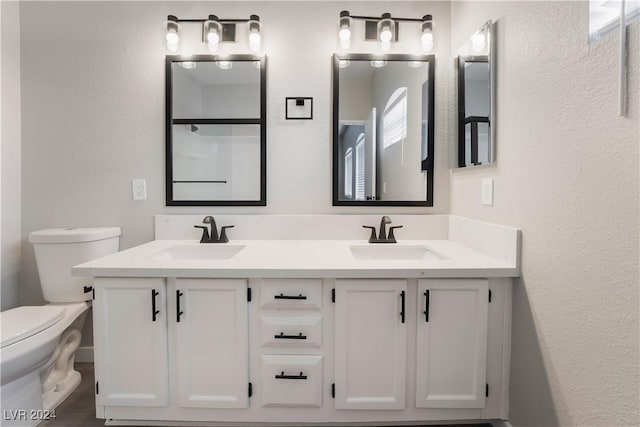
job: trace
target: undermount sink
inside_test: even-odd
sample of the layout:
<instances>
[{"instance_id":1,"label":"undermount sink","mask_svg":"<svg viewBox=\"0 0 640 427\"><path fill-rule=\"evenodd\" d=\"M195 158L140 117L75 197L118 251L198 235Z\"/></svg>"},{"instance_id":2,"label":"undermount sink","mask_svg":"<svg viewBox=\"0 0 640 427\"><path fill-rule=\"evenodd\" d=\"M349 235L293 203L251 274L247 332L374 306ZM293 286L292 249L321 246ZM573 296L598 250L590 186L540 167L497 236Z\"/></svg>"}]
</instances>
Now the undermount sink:
<instances>
[{"instance_id":1,"label":"undermount sink","mask_svg":"<svg viewBox=\"0 0 640 427\"><path fill-rule=\"evenodd\" d=\"M369 244L371 245L353 245L349 247L351 253L355 259L362 260L440 260L445 258L433 252L424 246L418 245Z\"/></svg>"},{"instance_id":2,"label":"undermount sink","mask_svg":"<svg viewBox=\"0 0 640 427\"><path fill-rule=\"evenodd\" d=\"M186 260L190 259L199 260L227 260L232 258L245 248L245 245L211 244L192 244L188 245L175 245L157 254L154 258L159 259L169 259Z\"/></svg>"}]
</instances>

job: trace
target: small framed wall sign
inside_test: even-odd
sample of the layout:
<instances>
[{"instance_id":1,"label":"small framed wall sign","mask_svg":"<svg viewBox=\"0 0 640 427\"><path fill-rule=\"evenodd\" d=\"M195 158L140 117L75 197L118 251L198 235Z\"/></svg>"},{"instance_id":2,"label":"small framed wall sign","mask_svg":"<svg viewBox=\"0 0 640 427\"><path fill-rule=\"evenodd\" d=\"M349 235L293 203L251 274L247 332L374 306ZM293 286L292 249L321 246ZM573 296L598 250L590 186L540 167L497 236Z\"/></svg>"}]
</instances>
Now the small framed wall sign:
<instances>
[{"instance_id":1,"label":"small framed wall sign","mask_svg":"<svg viewBox=\"0 0 640 427\"><path fill-rule=\"evenodd\" d=\"M313 120L313 97L285 97L286 120Z\"/></svg>"}]
</instances>

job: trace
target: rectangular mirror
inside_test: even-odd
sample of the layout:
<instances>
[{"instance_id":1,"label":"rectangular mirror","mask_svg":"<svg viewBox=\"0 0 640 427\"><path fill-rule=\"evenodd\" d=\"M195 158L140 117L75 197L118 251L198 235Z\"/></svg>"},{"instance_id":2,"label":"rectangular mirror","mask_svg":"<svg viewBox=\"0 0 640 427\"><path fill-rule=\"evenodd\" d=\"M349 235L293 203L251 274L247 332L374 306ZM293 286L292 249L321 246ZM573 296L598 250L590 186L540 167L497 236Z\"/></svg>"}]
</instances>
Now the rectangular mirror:
<instances>
[{"instance_id":1,"label":"rectangular mirror","mask_svg":"<svg viewBox=\"0 0 640 427\"><path fill-rule=\"evenodd\" d=\"M494 161L495 141L495 53L492 43L495 37L492 33L493 23L489 21L471 37L459 51L457 71L458 77L458 114L457 167L466 167L490 164Z\"/></svg>"},{"instance_id":2,"label":"rectangular mirror","mask_svg":"<svg viewBox=\"0 0 640 427\"><path fill-rule=\"evenodd\" d=\"M193 206L222 205L234 206L245 205L266 205L266 58L249 55L232 55L221 58L210 55L197 55L188 57L166 56L166 204Z\"/></svg>"},{"instance_id":3,"label":"rectangular mirror","mask_svg":"<svg viewBox=\"0 0 640 427\"><path fill-rule=\"evenodd\" d=\"M434 93L435 57L431 55L403 55L335 54L333 60L333 205L398 206L433 206L434 148Z\"/></svg>"}]
</instances>

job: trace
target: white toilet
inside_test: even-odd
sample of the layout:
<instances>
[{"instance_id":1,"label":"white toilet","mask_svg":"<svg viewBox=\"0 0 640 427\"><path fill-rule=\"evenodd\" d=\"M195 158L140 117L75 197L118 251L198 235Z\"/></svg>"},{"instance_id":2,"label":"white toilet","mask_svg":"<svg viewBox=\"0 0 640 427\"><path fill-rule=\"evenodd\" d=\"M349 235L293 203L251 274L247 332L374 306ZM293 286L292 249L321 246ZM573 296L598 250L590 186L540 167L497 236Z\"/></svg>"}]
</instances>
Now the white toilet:
<instances>
[{"instance_id":1,"label":"white toilet","mask_svg":"<svg viewBox=\"0 0 640 427\"><path fill-rule=\"evenodd\" d=\"M29 240L34 246L38 270L44 298L50 304L43 306L23 306L0 313L1 343L0 352L1 400L0 425L33 426L44 418L80 384L81 375L73 369L75 353L80 343L82 330L92 295L88 278L71 277L71 267L118 251L121 231L116 227L97 228L62 228L37 231L29 234Z\"/></svg>"}]
</instances>

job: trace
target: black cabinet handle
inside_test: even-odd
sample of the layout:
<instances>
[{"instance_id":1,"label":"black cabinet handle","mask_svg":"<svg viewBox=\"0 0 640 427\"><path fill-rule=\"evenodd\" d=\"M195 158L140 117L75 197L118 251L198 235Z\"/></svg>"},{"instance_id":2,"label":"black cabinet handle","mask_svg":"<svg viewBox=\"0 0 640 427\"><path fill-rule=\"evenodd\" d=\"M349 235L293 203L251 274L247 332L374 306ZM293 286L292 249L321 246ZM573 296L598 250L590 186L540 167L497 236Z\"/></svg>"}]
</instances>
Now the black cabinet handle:
<instances>
[{"instance_id":1,"label":"black cabinet handle","mask_svg":"<svg viewBox=\"0 0 640 427\"><path fill-rule=\"evenodd\" d=\"M423 312L425 316L425 322L429 323L429 315L430 295L430 290L426 289L423 295L425 296L425 311Z\"/></svg>"},{"instance_id":2,"label":"black cabinet handle","mask_svg":"<svg viewBox=\"0 0 640 427\"><path fill-rule=\"evenodd\" d=\"M275 340L276 339L287 339L302 340L306 340L307 336L302 334L302 332L301 332L297 335L285 335L284 332L279 333L281 334L274 335Z\"/></svg>"},{"instance_id":3,"label":"black cabinet handle","mask_svg":"<svg viewBox=\"0 0 640 427\"><path fill-rule=\"evenodd\" d=\"M87 285L83 286L83 293L88 293L93 291L93 286L85 286Z\"/></svg>"},{"instance_id":4,"label":"black cabinet handle","mask_svg":"<svg viewBox=\"0 0 640 427\"><path fill-rule=\"evenodd\" d=\"M184 315L184 312L180 310L180 297L184 295L180 290L176 290L176 314L177 322L180 322L180 318L183 313Z\"/></svg>"},{"instance_id":5,"label":"black cabinet handle","mask_svg":"<svg viewBox=\"0 0 640 427\"><path fill-rule=\"evenodd\" d=\"M274 296L274 299L278 299L297 300L305 300L308 298L307 297L301 294L297 295L298 296L292 295L283 295L283 293Z\"/></svg>"},{"instance_id":6,"label":"black cabinet handle","mask_svg":"<svg viewBox=\"0 0 640 427\"><path fill-rule=\"evenodd\" d=\"M306 380L308 377L302 373L301 371L299 375L286 375L282 370L281 374L277 374L275 375L275 379L287 379L302 380Z\"/></svg>"},{"instance_id":7,"label":"black cabinet handle","mask_svg":"<svg viewBox=\"0 0 640 427\"><path fill-rule=\"evenodd\" d=\"M151 290L152 300L152 321L155 322L160 311L156 309L156 296L159 295L159 291L157 291L154 289Z\"/></svg>"},{"instance_id":8,"label":"black cabinet handle","mask_svg":"<svg viewBox=\"0 0 640 427\"><path fill-rule=\"evenodd\" d=\"M401 302L401 313L400 311L401 319L401 323L405 323L405 292L404 290L400 292Z\"/></svg>"}]
</instances>

